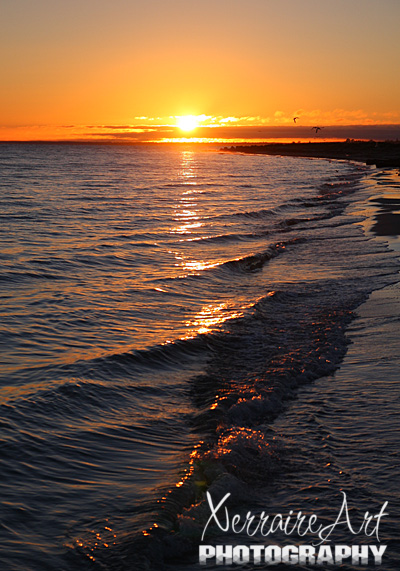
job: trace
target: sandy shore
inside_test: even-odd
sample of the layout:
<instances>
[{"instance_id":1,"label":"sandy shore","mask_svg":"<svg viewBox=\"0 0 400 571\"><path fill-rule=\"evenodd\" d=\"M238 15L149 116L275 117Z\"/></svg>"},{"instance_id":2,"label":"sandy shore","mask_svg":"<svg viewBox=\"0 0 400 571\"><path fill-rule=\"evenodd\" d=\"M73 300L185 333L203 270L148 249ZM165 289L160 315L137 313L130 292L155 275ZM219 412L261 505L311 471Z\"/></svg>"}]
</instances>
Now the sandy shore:
<instances>
[{"instance_id":1,"label":"sandy shore","mask_svg":"<svg viewBox=\"0 0 400 571\"><path fill-rule=\"evenodd\" d=\"M274 143L255 145L250 144L223 148L222 150L228 152L235 152L257 154L262 154L303 157L340 159L357 161L375 165L378 167L400 167L400 142L395 141L391 142L359 141L350 140L345 142L320 142L298 143Z\"/></svg>"},{"instance_id":2,"label":"sandy shore","mask_svg":"<svg viewBox=\"0 0 400 571\"><path fill-rule=\"evenodd\" d=\"M400 236L400 199L390 197L382 197L374 200L374 202L379 208L379 210L375 217L375 223L372 228L372 231L378 236Z\"/></svg>"}]
</instances>

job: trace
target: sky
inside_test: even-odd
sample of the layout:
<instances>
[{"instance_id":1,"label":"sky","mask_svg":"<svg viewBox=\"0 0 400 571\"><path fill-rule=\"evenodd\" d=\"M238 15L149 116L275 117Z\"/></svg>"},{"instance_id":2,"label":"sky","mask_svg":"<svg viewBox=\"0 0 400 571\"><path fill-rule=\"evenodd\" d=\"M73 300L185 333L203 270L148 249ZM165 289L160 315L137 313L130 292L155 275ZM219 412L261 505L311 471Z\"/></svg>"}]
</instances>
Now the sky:
<instances>
[{"instance_id":1,"label":"sky","mask_svg":"<svg viewBox=\"0 0 400 571\"><path fill-rule=\"evenodd\" d=\"M243 133L250 138L263 138L268 133L289 137L294 128L358 125L400 125L400 36L398 30L400 19L400 0L36 0L0 0L0 74L2 85L0 92L0 140L93 138L137 141L200 136L234 138ZM192 130L180 129L181 116L192 116Z\"/></svg>"}]
</instances>

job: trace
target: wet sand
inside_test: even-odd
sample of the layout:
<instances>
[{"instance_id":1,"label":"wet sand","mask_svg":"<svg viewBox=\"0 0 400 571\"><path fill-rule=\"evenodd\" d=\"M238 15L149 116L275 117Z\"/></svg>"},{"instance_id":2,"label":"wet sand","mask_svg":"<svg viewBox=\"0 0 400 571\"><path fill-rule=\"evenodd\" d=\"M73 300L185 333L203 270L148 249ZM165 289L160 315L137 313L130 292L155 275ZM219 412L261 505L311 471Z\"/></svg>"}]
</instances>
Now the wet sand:
<instances>
[{"instance_id":1,"label":"wet sand","mask_svg":"<svg viewBox=\"0 0 400 571\"><path fill-rule=\"evenodd\" d=\"M371 229L375 235L384 237L385 236L400 236L400 198L384 197L377 198L372 201L379 209L375 217L375 222Z\"/></svg>"}]
</instances>

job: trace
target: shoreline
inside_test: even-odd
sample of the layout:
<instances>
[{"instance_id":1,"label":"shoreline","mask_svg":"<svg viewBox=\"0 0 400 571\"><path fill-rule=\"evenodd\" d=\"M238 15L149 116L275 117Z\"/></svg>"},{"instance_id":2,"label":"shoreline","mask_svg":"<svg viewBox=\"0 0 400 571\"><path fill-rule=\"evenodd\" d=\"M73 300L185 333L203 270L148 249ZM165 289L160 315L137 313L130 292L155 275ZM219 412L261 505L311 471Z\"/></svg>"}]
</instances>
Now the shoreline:
<instances>
[{"instance_id":1,"label":"shoreline","mask_svg":"<svg viewBox=\"0 0 400 571\"><path fill-rule=\"evenodd\" d=\"M291 459L292 469L285 473L275 474L269 482L273 489L272 499L268 496L268 509L270 513L295 512L299 505L312 514L318 510L333 521L340 491L347 490L352 513L358 516L377 505L384 505L387 490L392 508L395 486L380 489L381 479L380 469L385 473L394 468L391 462L392 444L397 445L399 433L393 430L388 433L378 414L372 414L368 402L373 402L384 418L395 418L398 408L394 397L385 399L386 390L392 396L395 391L395 377L399 361L395 351L397 319L392 318L393 309L398 307L399 281L373 290L364 301L351 310L356 319L345 326L345 336L352 342L335 371L318 377L299 386L294 400L269 421L274 433L296 442L298 451ZM382 195L374 198L375 193L370 193L364 206L369 208L370 232L380 242L390 241L400 233L400 228L392 219L389 226L386 217L380 218L383 208L397 210L397 199L392 197L390 201L383 198L387 192L384 186L379 186ZM213 549L239 549L238 545L251 550L253 546L247 543L245 532L236 539L234 532L225 529L205 546L200 546L199 553L204 556L204 550L208 550L209 563L215 563L211 556ZM399 560L398 550L393 548L392 531L399 513L397 507L395 514L391 513L382 535L388 546L385 563L388 569L396 569ZM264 509L263 498L256 500L252 497L256 507L250 506L250 499L246 496L247 506L241 498L244 511L253 508L258 513ZM367 493L363 495L350 480L365 482ZM201 567L194 562L185 564L182 571L193 571ZM348 538L340 530L336 542L344 546ZM352 444L353 437L363 453L358 457ZM342 424L352 439L343 438ZM385 461L379 456L382 448L387 452ZM392 212L393 217L400 222L400 215ZM393 188L387 182L389 194L393 194ZM367 475L373 471L376 481ZM392 366L390 373L385 370L387 365ZM304 451L309 452L309 458L305 459ZM368 346L373 338L372 349ZM382 386L382 393L377 392Z\"/></svg>"},{"instance_id":2,"label":"shoreline","mask_svg":"<svg viewBox=\"0 0 400 571\"><path fill-rule=\"evenodd\" d=\"M359 162L379 168L399 169L398 173L400 177L400 141L387 141L383 142L371 141L348 140L340 142L274 143L240 145L222 148L220 152L226 152L246 154L261 154L275 156L286 156L301 158L318 158L336 160L343 160ZM400 234L400 196L392 195L397 189L390 184L387 189L381 188L382 193L379 197L370 197L376 209L371 226L372 235L383 237L392 242L392 248L398 249L398 242Z\"/></svg>"},{"instance_id":3,"label":"shoreline","mask_svg":"<svg viewBox=\"0 0 400 571\"><path fill-rule=\"evenodd\" d=\"M400 141L386 141L384 142L347 140L343 142L275 143L261 144L249 144L227 147L223 147L220 151L238 153L261 154L313 158L319 158L354 161L361 162L381 168L400 168Z\"/></svg>"}]
</instances>

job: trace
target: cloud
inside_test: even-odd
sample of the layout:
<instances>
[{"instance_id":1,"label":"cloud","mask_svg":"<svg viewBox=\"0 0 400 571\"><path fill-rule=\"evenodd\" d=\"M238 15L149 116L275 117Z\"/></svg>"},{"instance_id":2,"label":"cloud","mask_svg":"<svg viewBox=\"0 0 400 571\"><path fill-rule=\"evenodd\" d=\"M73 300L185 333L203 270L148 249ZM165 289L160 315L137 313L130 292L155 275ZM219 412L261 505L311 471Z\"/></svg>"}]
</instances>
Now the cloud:
<instances>
[{"instance_id":1,"label":"cloud","mask_svg":"<svg viewBox=\"0 0 400 571\"><path fill-rule=\"evenodd\" d=\"M288 111L278 110L271 116L213 116L204 114L196 116L199 125L190 138L211 139L217 142L224 140L232 141L243 140L254 141L288 139L286 140L315 139L310 127L317 125L326 128L317 136L320 140L325 138L338 139L354 138L383 140L388 139L400 139L400 112L370 113L362 109L346 110L338 108L329 111L318 109ZM13 125L0 127L0 139L4 141L36 141L40 140L81 141L102 141L136 143L157 142L165 140L175 141L182 138L182 132L177 128L175 116L152 118L142 116L131 124L72 125ZM298 117L295 125L293 122L293 117Z\"/></svg>"}]
</instances>

